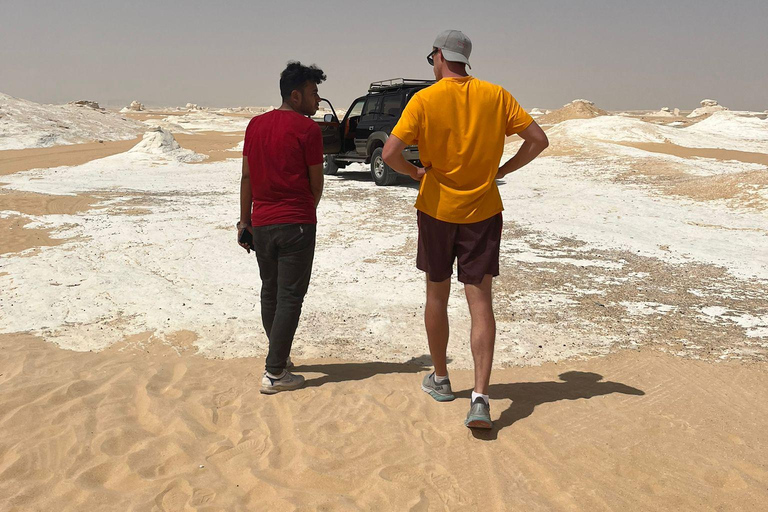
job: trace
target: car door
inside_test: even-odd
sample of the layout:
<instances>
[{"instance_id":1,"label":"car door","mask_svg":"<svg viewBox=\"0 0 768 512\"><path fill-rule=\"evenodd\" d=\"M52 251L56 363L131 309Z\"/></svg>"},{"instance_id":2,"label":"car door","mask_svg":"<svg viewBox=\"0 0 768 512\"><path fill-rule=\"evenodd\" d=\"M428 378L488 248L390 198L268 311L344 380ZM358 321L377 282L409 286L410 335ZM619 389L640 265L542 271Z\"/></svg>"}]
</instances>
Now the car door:
<instances>
[{"instance_id":1,"label":"car door","mask_svg":"<svg viewBox=\"0 0 768 512\"><path fill-rule=\"evenodd\" d=\"M381 101L381 95L372 95L367 97L355 134L355 148L358 155L366 156L366 149L368 137L375 130L378 117L378 112Z\"/></svg>"},{"instance_id":2,"label":"car door","mask_svg":"<svg viewBox=\"0 0 768 512\"><path fill-rule=\"evenodd\" d=\"M329 100L321 98L321 102L326 102L329 106L332 114L328 113L323 116L322 120L316 120L322 132L323 150L323 154L335 154L341 152L342 141L341 124Z\"/></svg>"},{"instance_id":3,"label":"car door","mask_svg":"<svg viewBox=\"0 0 768 512\"><path fill-rule=\"evenodd\" d=\"M353 101L351 107L347 112L342 123L341 131L342 135L342 145L341 152L344 153L355 152L355 146L354 141L358 124L366 101L366 97L360 97Z\"/></svg>"}]
</instances>

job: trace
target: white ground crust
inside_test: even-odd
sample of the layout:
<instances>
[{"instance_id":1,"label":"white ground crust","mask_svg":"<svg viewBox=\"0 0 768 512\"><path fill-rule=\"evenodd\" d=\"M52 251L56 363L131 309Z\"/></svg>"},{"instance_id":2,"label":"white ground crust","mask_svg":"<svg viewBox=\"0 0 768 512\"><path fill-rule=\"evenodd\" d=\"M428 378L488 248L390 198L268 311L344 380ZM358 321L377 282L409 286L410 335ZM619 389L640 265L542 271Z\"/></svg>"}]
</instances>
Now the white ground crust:
<instances>
[{"instance_id":1,"label":"white ground crust","mask_svg":"<svg viewBox=\"0 0 768 512\"><path fill-rule=\"evenodd\" d=\"M670 142L677 145L693 148L713 148L764 153L768 152L768 120L763 120L753 117L745 117L729 111L715 113L700 122L684 128L657 125L637 119L620 116L603 116L590 119L578 119L566 121L553 128L550 132L552 136L566 137L571 140L578 141L651 142L657 143Z\"/></svg>"},{"instance_id":2,"label":"white ground crust","mask_svg":"<svg viewBox=\"0 0 768 512\"><path fill-rule=\"evenodd\" d=\"M133 333L153 331L160 336L182 330L196 331L202 352L223 357L263 355L266 345L258 310L259 279L254 255L247 256L235 243L240 167L237 160L189 165L195 154L178 148L170 134L155 130L133 150L79 166L27 171L3 177L9 189L50 194L103 194L109 199L83 215L38 215L28 227L47 227L68 243L0 257L0 332L29 331L42 334L64 347L79 350L100 349ZM502 257L504 264L546 262L607 272L622 268L623 262L574 257L595 250L618 250L679 265L693 263L722 266L735 279L768 281L768 216L768 211L736 209L721 201L697 202L656 194L644 187L611 182L611 177L634 157L653 155L625 147L609 158L544 157L505 179L500 187L506 208L505 219L532 232L539 243L571 238L583 244L568 251L541 249L528 238L505 240ZM318 244L311 285L295 345L298 355L381 360L405 360L427 351L422 322L424 278L414 267L416 228L413 204L417 190L406 186L379 188L367 180L329 176L319 212ZM498 324L497 365L543 362L607 350L616 340L608 336L581 334L578 338L564 329L523 319ZM714 115L700 124L698 134L615 116L563 123L554 129L596 145L622 137L659 140L671 133L685 133L676 143L693 140L702 147L750 148L766 143L758 123L741 139L705 134L735 120ZM452 355L458 368L472 366L468 343L469 317L460 286L454 286L450 310L452 321ZM768 338L768 316L758 311L722 311L713 306L701 310L701 322L727 322L741 328L747 338ZM565 308L578 296L601 297L603 290L584 287L569 294L539 292L500 297L522 313L528 308ZM685 172L710 174L739 172L752 164L669 158ZM676 305L644 301L620 302L629 317L672 314ZM213 129L201 121L184 125L185 129ZM633 278L605 276L605 282Z\"/></svg>"}]
</instances>

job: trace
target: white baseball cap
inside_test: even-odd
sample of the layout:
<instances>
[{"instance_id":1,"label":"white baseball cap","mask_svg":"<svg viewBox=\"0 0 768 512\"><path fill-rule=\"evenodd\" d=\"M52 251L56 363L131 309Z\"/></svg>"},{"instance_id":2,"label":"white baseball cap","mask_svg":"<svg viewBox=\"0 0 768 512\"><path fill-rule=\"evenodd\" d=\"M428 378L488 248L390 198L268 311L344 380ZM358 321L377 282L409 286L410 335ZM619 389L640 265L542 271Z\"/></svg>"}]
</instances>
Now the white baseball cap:
<instances>
[{"instance_id":1,"label":"white baseball cap","mask_svg":"<svg viewBox=\"0 0 768 512\"><path fill-rule=\"evenodd\" d=\"M462 32L458 30L445 30L438 35L432 46L441 50L445 60L455 62L460 62L464 63L471 68L469 64L469 58L472 48L471 40Z\"/></svg>"}]
</instances>

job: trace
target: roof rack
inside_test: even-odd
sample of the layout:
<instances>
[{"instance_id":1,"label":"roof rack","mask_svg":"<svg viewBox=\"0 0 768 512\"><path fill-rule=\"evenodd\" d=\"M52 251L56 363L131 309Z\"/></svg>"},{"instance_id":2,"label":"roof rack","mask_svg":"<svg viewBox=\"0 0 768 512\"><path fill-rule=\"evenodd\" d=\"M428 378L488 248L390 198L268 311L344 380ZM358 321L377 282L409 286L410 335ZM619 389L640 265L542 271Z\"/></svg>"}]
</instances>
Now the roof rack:
<instances>
[{"instance_id":1,"label":"roof rack","mask_svg":"<svg viewBox=\"0 0 768 512\"><path fill-rule=\"evenodd\" d=\"M369 92L383 91L388 90L421 85L430 85L436 82L433 80L413 79L397 78L373 82L369 85Z\"/></svg>"}]
</instances>

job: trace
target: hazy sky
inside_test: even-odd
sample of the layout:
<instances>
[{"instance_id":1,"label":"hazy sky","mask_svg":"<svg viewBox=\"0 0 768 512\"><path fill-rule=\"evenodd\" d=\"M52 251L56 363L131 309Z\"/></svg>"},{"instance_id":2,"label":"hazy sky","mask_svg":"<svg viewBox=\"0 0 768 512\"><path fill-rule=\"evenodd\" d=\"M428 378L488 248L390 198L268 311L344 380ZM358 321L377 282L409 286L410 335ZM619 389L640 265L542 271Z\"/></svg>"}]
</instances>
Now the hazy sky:
<instances>
[{"instance_id":1,"label":"hazy sky","mask_svg":"<svg viewBox=\"0 0 768 512\"><path fill-rule=\"evenodd\" d=\"M210 106L279 105L278 76L289 58L319 65L329 76L319 91L339 108L346 108L353 98L364 93L371 81L395 77L432 78L432 71L425 59L437 34L447 28L461 29L473 40L472 75L503 85L526 107L557 107L576 98L586 98L607 109L695 108L702 98L712 98L733 109L768 110L768 1L657 0L411 1L258 1L70 1L0 0L0 92L48 104L84 98L119 107L135 99L149 105L183 105L189 102Z\"/></svg>"}]
</instances>

